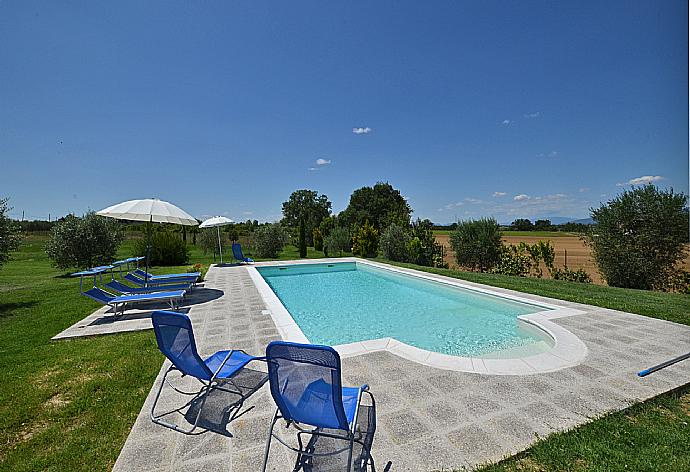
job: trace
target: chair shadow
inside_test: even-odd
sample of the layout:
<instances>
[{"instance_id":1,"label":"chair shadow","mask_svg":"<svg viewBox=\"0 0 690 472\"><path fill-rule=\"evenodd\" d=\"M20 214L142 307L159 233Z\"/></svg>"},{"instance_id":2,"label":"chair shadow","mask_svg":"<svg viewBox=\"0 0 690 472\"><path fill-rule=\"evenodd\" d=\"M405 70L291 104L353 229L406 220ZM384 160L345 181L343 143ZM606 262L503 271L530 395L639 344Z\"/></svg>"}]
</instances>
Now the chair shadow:
<instances>
[{"instance_id":1,"label":"chair shadow","mask_svg":"<svg viewBox=\"0 0 690 472\"><path fill-rule=\"evenodd\" d=\"M358 425L361 432L360 442L355 442L353 453L352 470L359 472L371 470L364 460L368 455L367 451L371 449L376 428L376 413L374 407L366 405L361 405L358 416ZM300 462L301 471L314 472L325 470L346 470L348 453L344 451L334 455L313 457L303 456ZM341 449L347 445L348 441L320 436L312 436L305 448L308 452L320 454L327 454ZM323 429L323 431L335 434L343 434L343 431ZM388 463L383 470L388 470L392 464Z\"/></svg>"},{"instance_id":2,"label":"chair shadow","mask_svg":"<svg viewBox=\"0 0 690 472\"><path fill-rule=\"evenodd\" d=\"M120 322L146 319L150 319L155 308L152 310L133 312L128 313L126 310L124 314L119 315L109 314L100 317L88 324L88 326L93 326L111 324ZM190 310L190 308L183 308L176 311L178 312L187 314ZM169 309L169 306L165 305L160 307L160 309ZM114 309L110 309L105 313L113 313Z\"/></svg>"},{"instance_id":3,"label":"chair shadow","mask_svg":"<svg viewBox=\"0 0 690 472\"><path fill-rule=\"evenodd\" d=\"M232 378L232 382L225 382L224 386L233 390L237 389L237 393L214 389L208 394L202 410L198 425L202 429L229 437L234 436L227 430L230 423L255 407L252 406L242 410L244 402L263 386L268 379L268 375L264 372L245 368ZM202 402L202 397L197 397L190 405L183 416L190 426L194 423Z\"/></svg>"},{"instance_id":4,"label":"chair shadow","mask_svg":"<svg viewBox=\"0 0 690 472\"><path fill-rule=\"evenodd\" d=\"M233 262L235 263L218 263L214 264L215 266L223 268L224 267L238 267L248 265L246 264L241 263L237 262Z\"/></svg>"}]
</instances>

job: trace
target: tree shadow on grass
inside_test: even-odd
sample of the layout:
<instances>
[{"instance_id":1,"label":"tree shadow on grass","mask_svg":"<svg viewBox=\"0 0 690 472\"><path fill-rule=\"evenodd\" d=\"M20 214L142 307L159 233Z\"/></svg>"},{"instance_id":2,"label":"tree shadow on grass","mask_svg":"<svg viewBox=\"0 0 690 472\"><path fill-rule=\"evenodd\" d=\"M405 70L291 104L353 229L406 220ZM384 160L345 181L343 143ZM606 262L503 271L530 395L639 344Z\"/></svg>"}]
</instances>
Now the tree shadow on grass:
<instances>
[{"instance_id":1,"label":"tree shadow on grass","mask_svg":"<svg viewBox=\"0 0 690 472\"><path fill-rule=\"evenodd\" d=\"M26 302L18 302L0 303L0 318L4 318L13 315L15 311L21 309L26 308L30 308L34 306L39 302L35 301L28 301Z\"/></svg>"}]
</instances>

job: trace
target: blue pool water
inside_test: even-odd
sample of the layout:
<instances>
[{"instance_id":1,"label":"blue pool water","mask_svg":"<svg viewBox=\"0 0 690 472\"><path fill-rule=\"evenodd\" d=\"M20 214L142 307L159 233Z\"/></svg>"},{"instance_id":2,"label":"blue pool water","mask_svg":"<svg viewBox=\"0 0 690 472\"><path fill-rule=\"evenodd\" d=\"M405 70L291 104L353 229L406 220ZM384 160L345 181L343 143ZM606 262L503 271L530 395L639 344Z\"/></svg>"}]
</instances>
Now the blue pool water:
<instances>
[{"instance_id":1,"label":"blue pool water","mask_svg":"<svg viewBox=\"0 0 690 472\"><path fill-rule=\"evenodd\" d=\"M258 270L311 342L332 345L389 337L426 350L453 355L475 357L480 356L491 357L492 353L539 352L550 348L550 338L544 332L517 320L516 316L542 311L546 308L507 299L366 265L353 263L307 264L283 266L259 267Z\"/></svg>"}]
</instances>

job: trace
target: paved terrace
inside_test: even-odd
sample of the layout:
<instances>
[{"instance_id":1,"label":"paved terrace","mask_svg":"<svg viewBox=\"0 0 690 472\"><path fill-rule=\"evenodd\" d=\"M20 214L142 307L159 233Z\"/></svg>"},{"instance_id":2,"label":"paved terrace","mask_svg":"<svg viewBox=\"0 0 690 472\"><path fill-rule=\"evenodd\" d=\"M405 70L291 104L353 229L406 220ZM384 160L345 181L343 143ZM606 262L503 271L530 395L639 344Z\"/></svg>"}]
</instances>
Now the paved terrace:
<instances>
[{"instance_id":1,"label":"paved terrace","mask_svg":"<svg viewBox=\"0 0 690 472\"><path fill-rule=\"evenodd\" d=\"M372 453L380 470L390 459L393 471L423 471L467 467L498 460L526 448L540 437L585 423L602 414L619 409L690 382L690 362L680 363L641 380L634 375L637 371L690 350L690 327L621 312L548 299L549 303L584 310L584 314L553 320L578 336L588 346L588 355L580 365L550 373L508 376L454 372L421 365L386 352L373 352L343 359L345 385L369 384L377 400L378 427ZM255 407L225 426L230 399L209 399L207 425L222 432L189 437L153 424L147 415L164 370L169 366L166 361L115 464L115 471L184 470L245 471L260 470L267 430L274 406L266 384L244 403ZM231 347L245 349L251 354L262 355L266 344L280 338L275 325L245 267L212 267L207 274L205 287L222 291L223 296L192 306L189 312L202 355ZM290 470L294 459L280 444L274 444L269 470ZM248 373L247 385L261 375ZM542 297L519 294L524 297L544 301ZM180 397L163 396L163 403ZM498 292L515 293L506 290L494 289Z\"/></svg>"}]
</instances>

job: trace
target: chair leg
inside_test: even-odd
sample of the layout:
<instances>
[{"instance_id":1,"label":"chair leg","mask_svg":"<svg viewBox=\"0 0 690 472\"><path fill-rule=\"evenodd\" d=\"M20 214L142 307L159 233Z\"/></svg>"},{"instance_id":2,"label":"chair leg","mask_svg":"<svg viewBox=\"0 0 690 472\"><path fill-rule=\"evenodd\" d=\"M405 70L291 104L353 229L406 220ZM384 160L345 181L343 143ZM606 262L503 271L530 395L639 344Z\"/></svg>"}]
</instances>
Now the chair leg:
<instances>
[{"instance_id":1,"label":"chair leg","mask_svg":"<svg viewBox=\"0 0 690 472\"><path fill-rule=\"evenodd\" d=\"M206 385L196 394L196 398L203 397L193 425L190 429L185 429L173 423L163 420L162 418L167 415L174 412L178 412L187 405L191 403L192 400L178 409L172 410L157 416L155 413L155 408L158 402L167 377L170 372L175 369L172 365L165 373L151 408L150 417L154 423L187 435L200 434L198 433L194 433L197 427L206 401L211 390L211 384Z\"/></svg>"},{"instance_id":2,"label":"chair leg","mask_svg":"<svg viewBox=\"0 0 690 472\"><path fill-rule=\"evenodd\" d=\"M352 464L352 459L354 444L354 435L351 435L350 440L350 444L348 452L348 457L347 472L351 472Z\"/></svg>"},{"instance_id":3,"label":"chair leg","mask_svg":"<svg viewBox=\"0 0 690 472\"><path fill-rule=\"evenodd\" d=\"M263 463L262 472L265 472L266 470L270 449L271 442L273 435L273 430L276 423L278 419L278 414L279 410L276 409L274 416L269 427L268 436L264 454L264 459Z\"/></svg>"}]
</instances>

